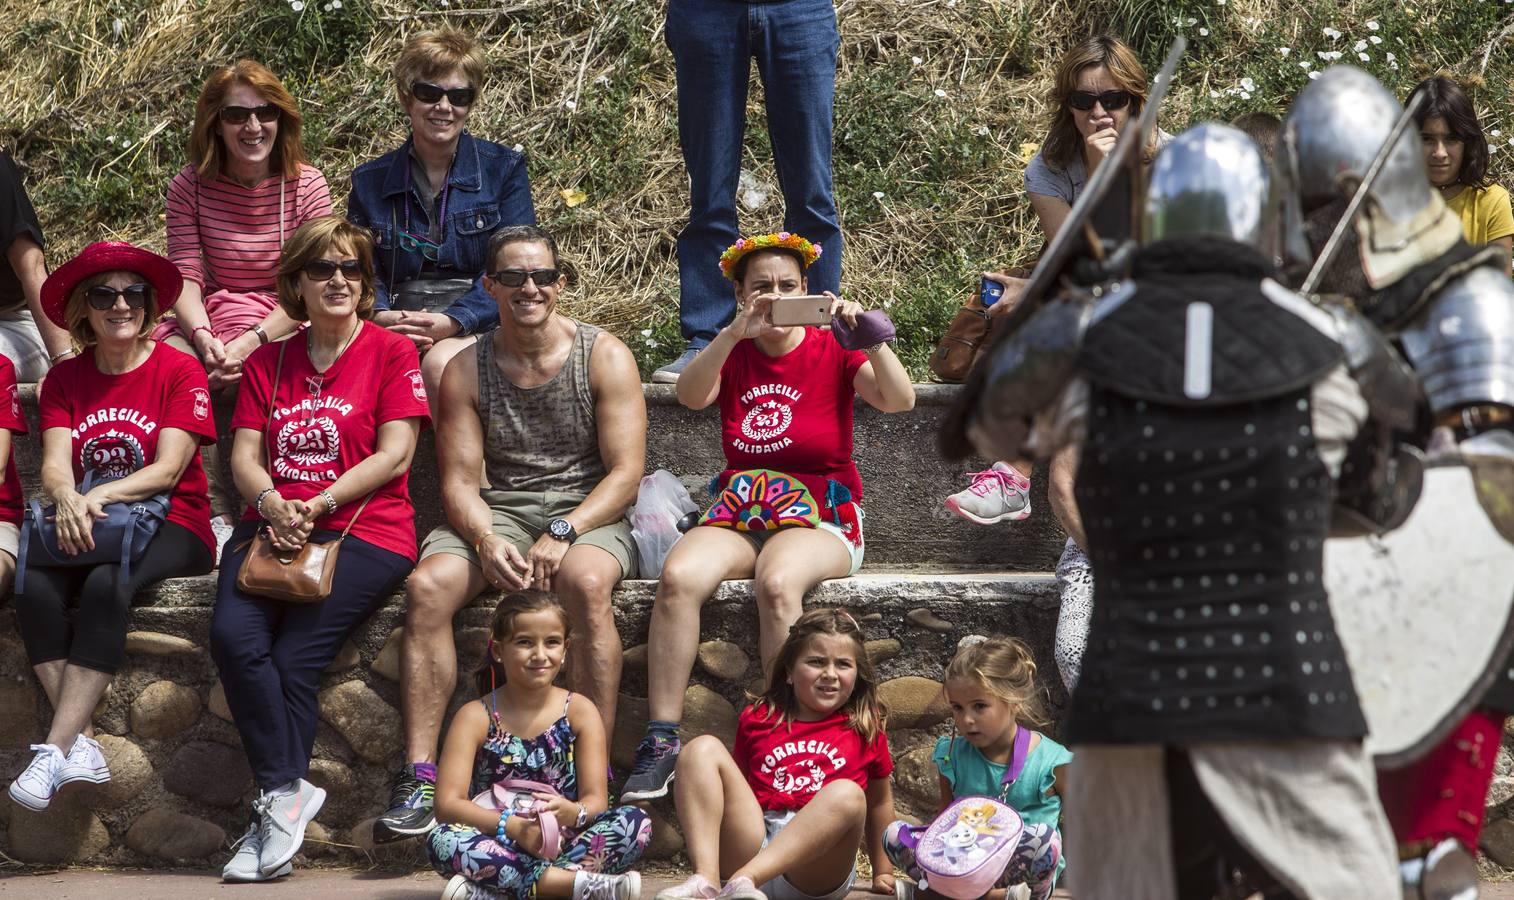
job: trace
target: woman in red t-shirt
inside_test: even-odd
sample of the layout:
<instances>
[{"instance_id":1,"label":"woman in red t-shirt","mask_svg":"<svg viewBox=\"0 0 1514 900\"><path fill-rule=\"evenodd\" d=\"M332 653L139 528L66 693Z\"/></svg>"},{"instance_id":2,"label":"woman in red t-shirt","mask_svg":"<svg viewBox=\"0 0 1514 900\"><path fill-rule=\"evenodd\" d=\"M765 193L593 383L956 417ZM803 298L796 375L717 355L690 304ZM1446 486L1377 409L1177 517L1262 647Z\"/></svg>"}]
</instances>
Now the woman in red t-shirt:
<instances>
[{"instance_id":1,"label":"woman in red t-shirt","mask_svg":"<svg viewBox=\"0 0 1514 900\"><path fill-rule=\"evenodd\" d=\"M674 545L662 569L650 625L648 686L650 721L623 796L633 802L665 795L678 750L677 728L700 637L700 608L725 579L756 578L761 662L768 668L800 612L802 596L820 581L855 574L863 557L862 486L852 456L854 395L885 413L911 410L915 395L906 371L886 342L860 350L843 350L832 333L813 327L773 326L769 309L780 296L807 294L806 269L821 250L800 236L782 233L741 240L721 257L720 267L733 282L738 307L734 320L683 370L676 387L680 403L697 410L719 401L726 466L715 487L723 489L739 471L761 469L780 472L809 489L819 526L757 531L711 526L694 527ZM832 314L855 326L862 307L828 294Z\"/></svg>"},{"instance_id":2,"label":"woman in red t-shirt","mask_svg":"<svg viewBox=\"0 0 1514 900\"><path fill-rule=\"evenodd\" d=\"M225 548L211 627L211 650L260 792L253 823L222 875L227 881L260 881L287 873L308 825L324 803L325 792L305 780L316 732L319 678L347 638L397 589L413 567L417 553L408 474L419 431L430 419L414 344L370 322L374 299L373 247L367 231L335 217L321 217L298 228L286 243L278 272L279 303L290 317L311 323L302 333L256 350L247 360L233 419L232 477L249 507ZM310 540L332 540L351 527L341 544L330 596L316 603L289 603L247 593L237 587L237 576L256 530L269 530L275 549L296 551Z\"/></svg>"},{"instance_id":3,"label":"woman in red t-shirt","mask_svg":"<svg viewBox=\"0 0 1514 900\"><path fill-rule=\"evenodd\" d=\"M52 568L27 560L15 601L18 621L29 659L55 711L47 737L28 767L9 788L12 798L31 809L46 808L58 786L78 781L104 783L111 776L90 728L91 715L122 661L131 599L139 589L165 578L205 574L214 563L206 477L197 451L216 437L205 373L194 361L148 337L160 312L175 301L182 279L168 260L125 243L95 243L53 273L42 286L42 306L49 320L68 331L81 353L54 366L44 383L40 400L43 491L56 506L55 524L59 548L69 556L94 548L93 526L107 504L134 501L170 491L169 515L124 578L120 564ZM79 493L87 470L110 480Z\"/></svg>"},{"instance_id":4,"label":"woman in red t-shirt","mask_svg":"<svg viewBox=\"0 0 1514 900\"><path fill-rule=\"evenodd\" d=\"M857 850L866 849L872 867L872 891L891 895L894 891L893 866L884 851L883 836L894 810L890 775L894 767L884 729L884 709L877 695L877 678L865 651L865 637L853 616L841 609L816 609L799 616L780 647L761 697L741 714L732 751L714 734L693 739L677 764L675 800L694 874L684 883L658 894L659 900L705 900L717 895L734 900L841 900L852 890Z\"/></svg>"}]
</instances>

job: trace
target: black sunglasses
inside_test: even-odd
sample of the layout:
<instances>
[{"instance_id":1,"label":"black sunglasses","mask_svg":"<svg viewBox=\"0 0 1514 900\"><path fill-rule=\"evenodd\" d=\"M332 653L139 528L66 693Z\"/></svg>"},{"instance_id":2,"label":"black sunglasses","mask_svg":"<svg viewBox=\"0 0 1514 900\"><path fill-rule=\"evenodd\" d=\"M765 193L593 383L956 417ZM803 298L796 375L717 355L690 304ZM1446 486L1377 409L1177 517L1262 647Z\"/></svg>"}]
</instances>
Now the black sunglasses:
<instances>
[{"instance_id":1,"label":"black sunglasses","mask_svg":"<svg viewBox=\"0 0 1514 900\"><path fill-rule=\"evenodd\" d=\"M512 287L518 287L523 285L528 277L539 287L544 287L555 283L560 277L560 270L556 268L546 268L528 271L517 269L507 269L492 273L489 277L501 285Z\"/></svg>"},{"instance_id":2,"label":"black sunglasses","mask_svg":"<svg viewBox=\"0 0 1514 900\"><path fill-rule=\"evenodd\" d=\"M282 109L269 103L257 107L229 106L221 107L218 112L219 119L226 124L241 125L246 123L250 117L255 116L259 123L277 122L282 117Z\"/></svg>"},{"instance_id":3,"label":"black sunglasses","mask_svg":"<svg viewBox=\"0 0 1514 900\"><path fill-rule=\"evenodd\" d=\"M1068 95L1067 102L1072 108L1084 111L1092 109L1097 101L1105 110L1112 111L1126 107L1132 101L1132 96L1130 92L1122 90L1115 90L1098 93L1074 90Z\"/></svg>"},{"instance_id":4,"label":"black sunglasses","mask_svg":"<svg viewBox=\"0 0 1514 900\"><path fill-rule=\"evenodd\" d=\"M332 279L339 268L345 279L352 281L361 280L362 270L360 261L356 259L348 259L338 262L325 259L312 259L305 263L301 271L313 281L326 281Z\"/></svg>"},{"instance_id":5,"label":"black sunglasses","mask_svg":"<svg viewBox=\"0 0 1514 900\"><path fill-rule=\"evenodd\" d=\"M152 290L151 286L144 283L136 283L119 290L104 284L98 284L86 289L85 298L90 307L97 311L108 311L114 307L118 297L124 299L128 307L133 310L144 309Z\"/></svg>"},{"instance_id":6,"label":"black sunglasses","mask_svg":"<svg viewBox=\"0 0 1514 900\"><path fill-rule=\"evenodd\" d=\"M431 83L416 81L411 84L411 92L412 96L424 103L433 104L439 102L444 95L454 107L470 107L476 98L478 92L472 87L452 88L446 89Z\"/></svg>"}]
</instances>

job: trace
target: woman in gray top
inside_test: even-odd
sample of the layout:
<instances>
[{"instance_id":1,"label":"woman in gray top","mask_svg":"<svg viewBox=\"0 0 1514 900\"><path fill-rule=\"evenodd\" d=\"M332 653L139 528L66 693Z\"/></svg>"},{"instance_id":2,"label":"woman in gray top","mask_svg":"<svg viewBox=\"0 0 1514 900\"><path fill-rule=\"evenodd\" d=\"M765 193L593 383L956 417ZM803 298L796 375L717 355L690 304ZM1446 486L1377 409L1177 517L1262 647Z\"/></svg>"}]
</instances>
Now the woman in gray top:
<instances>
[{"instance_id":1,"label":"woman in gray top","mask_svg":"<svg viewBox=\"0 0 1514 900\"><path fill-rule=\"evenodd\" d=\"M1103 34L1086 40L1065 54L1058 68L1050 98L1054 109L1046 139L1026 170L1025 185L1040 225L1048 241L1054 237L1089 177L1114 148L1119 136L1132 119L1138 119L1148 96L1148 77L1134 50L1117 38ZM1147 163L1166 136L1160 134L1142 154Z\"/></svg>"}]
</instances>

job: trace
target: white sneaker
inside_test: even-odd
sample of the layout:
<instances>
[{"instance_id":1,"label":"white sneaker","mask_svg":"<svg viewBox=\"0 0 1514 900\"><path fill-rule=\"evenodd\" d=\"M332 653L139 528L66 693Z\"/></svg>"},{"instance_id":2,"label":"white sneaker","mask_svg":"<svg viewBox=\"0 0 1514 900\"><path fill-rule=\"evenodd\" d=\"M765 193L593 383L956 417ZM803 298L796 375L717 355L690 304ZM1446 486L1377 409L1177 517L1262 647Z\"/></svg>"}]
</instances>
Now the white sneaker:
<instances>
[{"instance_id":1,"label":"white sneaker","mask_svg":"<svg viewBox=\"0 0 1514 900\"><path fill-rule=\"evenodd\" d=\"M34 745L29 746L36 754L30 764L10 786L9 795L18 803L32 810L39 811L46 809L56 793L58 770L64 765L65 757L58 748L50 744Z\"/></svg>"},{"instance_id":2,"label":"white sneaker","mask_svg":"<svg viewBox=\"0 0 1514 900\"><path fill-rule=\"evenodd\" d=\"M441 894L441 900L496 900L504 895L472 882L461 874L452 876Z\"/></svg>"},{"instance_id":3,"label":"white sneaker","mask_svg":"<svg viewBox=\"0 0 1514 900\"><path fill-rule=\"evenodd\" d=\"M264 876L261 872L258 861L261 847L258 822L254 821L234 846L236 852L223 869L221 878L227 882L257 882L280 877L290 874L292 870L292 864L286 863L272 875Z\"/></svg>"},{"instance_id":4,"label":"white sneaker","mask_svg":"<svg viewBox=\"0 0 1514 900\"><path fill-rule=\"evenodd\" d=\"M580 870L575 876L572 896L572 900L639 900L641 888L641 876L636 870L617 875L603 874Z\"/></svg>"},{"instance_id":5,"label":"white sneaker","mask_svg":"<svg viewBox=\"0 0 1514 900\"><path fill-rule=\"evenodd\" d=\"M655 900L712 900L719 892L719 888L703 876L696 873L677 886L663 890L656 895Z\"/></svg>"},{"instance_id":6,"label":"white sneaker","mask_svg":"<svg viewBox=\"0 0 1514 900\"><path fill-rule=\"evenodd\" d=\"M264 794L254 803L254 807L261 815L259 822L259 870L266 877L275 877L276 872L292 861L302 845L306 827L320 811L326 798L326 792L303 779L296 779L296 790L290 793L274 795Z\"/></svg>"},{"instance_id":7,"label":"white sneaker","mask_svg":"<svg viewBox=\"0 0 1514 900\"><path fill-rule=\"evenodd\" d=\"M110 781L111 775L99 744L94 740L81 733L77 737L56 777L56 785L59 789L64 785L78 781L85 781L95 784L102 784Z\"/></svg>"},{"instance_id":8,"label":"white sneaker","mask_svg":"<svg viewBox=\"0 0 1514 900\"><path fill-rule=\"evenodd\" d=\"M1028 494L1030 481L1005 462L995 462L989 470L969 474L974 479L968 488L946 498L944 502L946 507L961 517L978 524L985 525L1006 521L1020 521L1031 515L1031 506Z\"/></svg>"}]
</instances>

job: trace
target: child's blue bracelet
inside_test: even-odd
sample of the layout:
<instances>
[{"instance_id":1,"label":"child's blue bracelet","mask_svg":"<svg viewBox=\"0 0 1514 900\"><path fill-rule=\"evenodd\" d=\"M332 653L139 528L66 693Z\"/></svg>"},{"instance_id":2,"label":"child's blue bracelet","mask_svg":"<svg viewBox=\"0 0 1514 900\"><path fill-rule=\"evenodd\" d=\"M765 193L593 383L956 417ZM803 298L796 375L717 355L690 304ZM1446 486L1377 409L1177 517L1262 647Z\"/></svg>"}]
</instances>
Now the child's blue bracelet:
<instances>
[{"instance_id":1,"label":"child's blue bracelet","mask_svg":"<svg viewBox=\"0 0 1514 900\"><path fill-rule=\"evenodd\" d=\"M506 809L501 811L498 822L496 834L497 841L502 844L506 841L506 821L512 814L512 810Z\"/></svg>"}]
</instances>

